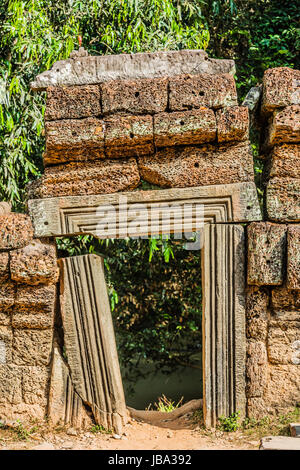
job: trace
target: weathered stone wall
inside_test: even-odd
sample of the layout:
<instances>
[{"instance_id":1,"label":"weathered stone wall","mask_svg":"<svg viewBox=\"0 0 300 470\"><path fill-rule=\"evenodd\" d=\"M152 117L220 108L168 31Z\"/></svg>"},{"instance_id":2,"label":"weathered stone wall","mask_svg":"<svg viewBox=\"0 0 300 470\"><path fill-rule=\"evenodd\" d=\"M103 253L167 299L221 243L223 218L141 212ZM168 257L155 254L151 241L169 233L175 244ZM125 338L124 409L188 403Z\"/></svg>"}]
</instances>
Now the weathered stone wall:
<instances>
[{"instance_id":1,"label":"weathered stone wall","mask_svg":"<svg viewBox=\"0 0 300 470\"><path fill-rule=\"evenodd\" d=\"M44 156L45 173L28 187L29 198L51 198L61 196L84 196L114 193L138 189L142 180L164 188L180 188L254 182L253 161L249 141L249 110L253 112L259 88L245 102L246 106L239 106L233 77L234 65L232 61L209 59L203 51L186 51L126 56L90 57L82 50L66 61L55 64L52 70L38 76L33 88L47 90L45 121L46 150ZM260 109L261 153L265 163L264 221L247 224L247 307L246 330L247 351L246 376L247 414L257 418L269 413L286 411L300 402L300 159L299 149L300 72L287 68L266 70ZM58 271L53 240L36 240L29 216L11 213L7 205L1 203L0 213L0 418L44 417L48 412L52 421L79 426L91 419L85 405L93 409L96 401L83 401L74 386L74 374L63 359L60 348L53 339L53 331Z\"/></svg>"},{"instance_id":2,"label":"weathered stone wall","mask_svg":"<svg viewBox=\"0 0 300 470\"><path fill-rule=\"evenodd\" d=\"M300 72L286 67L266 70L263 81L263 90L261 110L262 118L262 150L265 161L265 181L266 185L265 204L265 219L270 221L253 223L248 226L248 261L247 278L248 282L247 303L247 339L248 343L247 376L248 415L259 419L267 413L284 412L300 404L300 211Z\"/></svg>"},{"instance_id":3,"label":"weathered stone wall","mask_svg":"<svg viewBox=\"0 0 300 470\"><path fill-rule=\"evenodd\" d=\"M164 188L199 186L254 181L253 162L249 141L249 119L247 106L238 106L237 96L231 61L221 60L209 63L209 68L205 67L208 58L200 60L189 70L181 63L173 75L166 71L164 76L154 74L159 68L158 62L147 71L147 53L144 58L130 79L109 79L110 75L107 70L95 81L99 84L84 84L73 86L48 86L45 122L46 151L44 155L45 172L42 178L32 184L29 190L29 198L46 198L60 196L100 194L132 190L140 185L141 179ZM175 51L169 60L170 68L183 55ZM146 77L139 77L140 67L145 68ZM45 76L45 85L53 83L53 79ZM139 60L136 55L129 60ZM87 63L94 58L86 57ZM191 73L181 73L185 69ZM121 66L121 57L117 68ZM203 68L209 72L203 73ZM162 52L161 59L165 57Z\"/></svg>"},{"instance_id":4,"label":"weathered stone wall","mask_svg":"<svg viewBox=\"0 0 300 470\"><path fill-rule=\"evenodd\" d=\"M55 306L56 302L56 285L59 275L56 259L56 247L52 241L42 241L34 238L34 232L30 218L26 215L12 213L8 204L0 202L0 360L0 420L26 419L33 418L44 419L47 413L50 371L50 366L52 351Z\"/></svg>"}]
</instances>

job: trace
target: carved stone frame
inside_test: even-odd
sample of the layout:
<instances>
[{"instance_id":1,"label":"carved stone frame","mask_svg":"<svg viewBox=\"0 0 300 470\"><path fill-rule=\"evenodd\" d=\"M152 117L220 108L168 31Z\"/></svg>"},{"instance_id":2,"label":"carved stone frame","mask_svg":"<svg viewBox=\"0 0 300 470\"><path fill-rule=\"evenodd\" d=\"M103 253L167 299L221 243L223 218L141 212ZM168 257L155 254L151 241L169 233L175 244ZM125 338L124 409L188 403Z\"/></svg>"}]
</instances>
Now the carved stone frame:
<instances>
[{"instance_id":1,"label":"carved stone frame","mask_svg":"<svg viewBox=\"0 0 300 470\"><path fill-rule=\"evenodd\" d=\"M245 415L245 366L246 358L245 343L245 256L244 227L238 224L261 219L256 190L254 183L238 183L226 185L153 191L143 191L106 195L82 196L55 198L29 201L29 211L33 221L37 237L65 236L85 233L97 236L97 210L102 206L109 204L116 208L118 225L122 220L122 211L118 205L119 197L126 196L129 205L142 202L148 206L167 202L181 204L188 202L196 202L204 205L204 243L202 251L202 278L204 299L203 306L203 370L204 418L206 426L215 426L218 417L222 415L227 416L236 411L240 411L241 415ZM193 215L192 223L196 225L200 222Z\"/></svg>"}]
</instances>

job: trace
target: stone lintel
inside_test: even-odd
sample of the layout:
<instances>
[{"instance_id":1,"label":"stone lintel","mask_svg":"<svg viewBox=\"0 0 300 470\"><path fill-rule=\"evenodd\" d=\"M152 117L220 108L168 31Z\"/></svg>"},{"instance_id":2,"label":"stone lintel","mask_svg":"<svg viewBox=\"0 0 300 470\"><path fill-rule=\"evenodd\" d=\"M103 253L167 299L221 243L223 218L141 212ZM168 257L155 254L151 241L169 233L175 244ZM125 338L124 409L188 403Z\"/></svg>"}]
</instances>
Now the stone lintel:
<instances>
[{"instance_id":1,"label":"stone lintel","mask_svg":"<svg viewBox=\"0 0 300 470\"><path fill-rule=\"evenodd\" d=\"M89 56L75 57L56 62L49 71L45 71L37 76L34 82L31 83L31 89L39 91L44 90L50 86L57 86L62 85L66 86L94 84L101 83L111 80L130 79L153 78L178 75L183 74L193 74L206 73L210 74L229 73L234 75L235 71L235 65L233 60L221 59L210 59L205 51L201 50L182 50L180 51L163 51L148 53L125 54L98 56Z\"/></svg>"},{"instance_id":2,"label":"stone lintel","mask_svg":"<svg viewBox=\"0 0 300 470\"><path fill-rule=\"evenodd\" d=\"M143 204L144 211L148 209L157 210L158 214L157 233L170 233L170 226L164 230L162 211L170 212L169 206L175 206L182 215L184 204L192 204L203 205L203 210L200 214L193 210L188 221L191 231L197 231L198 224L205 223L247 222L261 219L261 214L257 197L255 183L238 183L233 184L188 188L178 188L172 189L128 192L102 195L80 196L74 196L29 200L28 206L37 237L49 237L84 233L91 234L100 238L124 238L136 235L137 231L132 230L128 232L128 220L133 217L134 204ZM101 211L109 205L110 209L107 214L116 227L117 233L108 231L100 235L96 233L98 224L101 219ZM138 235L149 234L150 224L147 213L140 223ZM171 225L172 232L176 232L176 226L173 230ZM126 203L128 207L121 206ZM181 215L177 215L181 221Z\"/></svg>"}]
</instances>

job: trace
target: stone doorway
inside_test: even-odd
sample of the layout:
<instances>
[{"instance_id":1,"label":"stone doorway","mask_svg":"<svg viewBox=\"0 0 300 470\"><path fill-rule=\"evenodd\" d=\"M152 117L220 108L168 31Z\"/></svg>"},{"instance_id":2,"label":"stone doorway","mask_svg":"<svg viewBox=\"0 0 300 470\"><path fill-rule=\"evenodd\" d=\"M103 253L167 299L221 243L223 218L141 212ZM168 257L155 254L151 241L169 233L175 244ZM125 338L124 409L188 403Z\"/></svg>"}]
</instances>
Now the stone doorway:
<instances>
[{"instance_id":1,"label":"stone doorway","mask_svg":"<svg viewBox=\"0 0 300 470\"><path fill-rule=\"evenodd\" d=\"M239 223L260 219L260 212L253 183L239 183L235 184L185 189L150 191L141 191L121 194L128 198L129 207L137 203L154 204L158 205L167 202L175 202L180 205L188 201L196 201L204 206L202 221L192 216L192 224L204 223L202 234L203 238L202 261L203 285L203 348L204 418L206 426L214 426L219 416L223 415L227 416L236 411L245 414L245 300L245 254L244 227ZM99 208L109 205L113 208L117 206L119 195L80 196L29 201L29 210L34 223L37 236L48 237L87 233L97 236L97 231ZM74 279L87 274L83 269L73 270L67 286L74 286ZM114 360L108 370L114 370L115 376L120 376L118 363ZM119 207L114 214L118 225L122 220L122 212ZM120 399L121 414L125 412L124 394ZM161 233L162 222L159 218L158 233ZM73 258L69 258L68 264L76 262ZM108 231L107 238L112 237ZM72 297L76 298L75 291ZM112 358L114 353L111 348Z\"/></svg>"}]
</instances>

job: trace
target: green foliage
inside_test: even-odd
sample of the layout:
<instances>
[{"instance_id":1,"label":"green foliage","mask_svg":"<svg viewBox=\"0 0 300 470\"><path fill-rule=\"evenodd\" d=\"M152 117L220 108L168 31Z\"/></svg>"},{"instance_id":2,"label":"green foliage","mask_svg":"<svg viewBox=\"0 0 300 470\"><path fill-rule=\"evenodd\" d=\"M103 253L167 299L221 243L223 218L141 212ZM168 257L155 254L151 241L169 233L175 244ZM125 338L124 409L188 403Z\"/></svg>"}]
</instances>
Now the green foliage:
<instances>
[{"instance_id":1,"label":"green foliage","mask_svg":"<svg viewBox=\"0 0 300 470\"><path fill-rule=\"evenodd\" d=\"M234 432L238 430L240 426L239 424L240 414L239 412L236 412L231 414L231 415L227 417L223 416L219 417L219 423L218 427L221 431L228 432Z\"/></svg>"},{"instance_id":2,"label":"green foliage","mask_svg":"<svg viewBox=\"0 0 300 470\"><path fill-rule=\"evenodd\" d=\"M210 35L210 42L207 50L212 56L231 58L235 59L237 67L237 85L240 96L244 96L248 90L260 80L265 70L272 67L285 66L299 68L300 58L299 52L300 46L299 5L297 1L269 0L207 0L202 8L202 14L205 18Z\"/></svg>"},{"instance_id":3,"label":"green foliage","mask_svg":"<svg viewBox=\"0 0 300 470\"><path fill-rule=\"evenodd\" d=\"M55 61L67 58L72 50L78 46L77 36L82 35L83 45L91 54L104 54L147 51L162 49L203 48L207 46L209 38L208 32L200 18L199 2L192 0L68 0L5 0L0 6L0 154L1 161L0 172L0 198L12 201L17 209L24 208L25 186L28 181L39 176L42 171L42 154L44 149L43 126L43 116L45 105L45 93L33 94L30 90L29 85L36 75L50 68Z\"/></svg>"},{"instance_id":4,"label":"green foliage","mask_svg":"<svg viewBox=\"0 0 300 470\"><path fill-rule=\"evenodd\" d=\"M15 431L19 440L28 440L31 436L37 429L37 427L35 426L30 429L27 429L20 420L16 420L16 425L13 430Z\"/></svg>"},{"instance_id":5,"label":"green foliage","mask_svg":"<svg viewBox=\"0 0 300 470\"><path fill-rule=\"evenodd\" d=\"M289 436L290 434L289 424L292 422L298 422L300 417L300 407L295 407L294 409L284 414L274 416L268 415L263 416L259 419L251 418L244 418L240 423L240 413L238 412L232 414L228 417L223 416L219 418L219 422L218 429L219 429L225 432L233 432L239 429L245 434L250 436L260 438L267 435L284 435Z\"/></svg>"},{"instance_id":6,"label":"green foliage","mask_svg":"<svg viewBox=\"0 0 300 470\"><path fill-rule=\"evenodd\" d=\"M158 401L159 402L154 404L155 409L160 412L164 412L169 413L173 411L182 405L183 400L183 396L177 403L171 399L167 398L164 394L160 397L159 397ZM149 410L151 408L151 404L147 409Z\"/></svg>"},{"instance_id":7,"label":"green foliage","mask_svg":"<svg viewBox=\"0 0 300 470\"><path fill-rule=\"evenodd\" d=\"M101 425L96 424L91 427L90 431L95 434L101 433L102 434L112 434L112 430L107 429L105 428Z\"/></svg>"},{"instance_id":8,"label":"green foliage","mask_svg":"<svg viewBox=\"0 0 300 470\"><path fill-rule=\"evenodd\" d=\"M245 418L241 426L243 430L244 434L254 437L260 438L269 435L279 435L290 436L290 429L289 424L293 422L299 422L300 416L300 407L295 407L294 409L285 414L281 414L277 416L263 416L259 419L249 418Z\"/></svg>"},{"instance_id":9,"label":"green foliage","mask_svg":"<svg viewBox=\"0 0 300 470\"><path fill-rule=\"evenodd\" d=\"M120 355L121 367L127 374L125 378L129 381L134 381L140 373L138 366L141 361L154 361L157 368L166 373L170 373L180 365L196 366L193 362L193 356L201 351L201 316L202 300L201 277L201 251L185 251L183 241L168 239L156 239L156 249L149 264L149 259L153 240L112 240L108 241L94 240L89 236L81 253L94 253L103 255L106 269L106 276ZM66 256L78 246L77 239L59 239L60 256Z\"/></svg>"}]
</instances>

